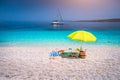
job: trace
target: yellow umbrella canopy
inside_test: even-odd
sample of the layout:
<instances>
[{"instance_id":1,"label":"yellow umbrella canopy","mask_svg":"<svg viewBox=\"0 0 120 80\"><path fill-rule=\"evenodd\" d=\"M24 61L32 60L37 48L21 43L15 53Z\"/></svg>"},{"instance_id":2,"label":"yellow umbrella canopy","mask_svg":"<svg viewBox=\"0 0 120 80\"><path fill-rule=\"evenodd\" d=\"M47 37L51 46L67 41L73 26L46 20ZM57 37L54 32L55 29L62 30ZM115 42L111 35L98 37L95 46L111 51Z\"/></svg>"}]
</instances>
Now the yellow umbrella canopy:
<instances>
[{"instance_id":1,"label":"yellow umbrella canopy","mask_svg":"<svg viewBox=\"0 0 120 80\"><path fill-rule=\"evenodd\" d=\"M73 40L78 40L84 42L95 42L96 41L96 37L91 33L86 31L76 31L68 35L69 38Z\"/></svg>"}]
</instances>

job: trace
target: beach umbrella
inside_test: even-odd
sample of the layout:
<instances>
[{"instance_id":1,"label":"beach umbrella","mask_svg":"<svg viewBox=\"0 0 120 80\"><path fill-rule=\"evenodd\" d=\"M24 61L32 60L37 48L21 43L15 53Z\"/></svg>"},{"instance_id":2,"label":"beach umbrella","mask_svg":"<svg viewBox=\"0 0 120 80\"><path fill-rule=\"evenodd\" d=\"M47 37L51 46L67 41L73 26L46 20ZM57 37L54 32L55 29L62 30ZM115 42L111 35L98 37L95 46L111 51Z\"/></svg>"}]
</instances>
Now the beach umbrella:
<instances>
[{"instance_id":1,"label":"beach umbrella","mask_svg":"<svg viewBox=\"0 0 120 80\"><path fill-rule=\"evenodd\" d=\"M68 35L69 38L73 40L77 40L83 42L95 42L97 39L93 34L87 31L81 30L80 31L76 31ZM82 45L81 48L82 50Z\"/></svg>"}]
</instances>

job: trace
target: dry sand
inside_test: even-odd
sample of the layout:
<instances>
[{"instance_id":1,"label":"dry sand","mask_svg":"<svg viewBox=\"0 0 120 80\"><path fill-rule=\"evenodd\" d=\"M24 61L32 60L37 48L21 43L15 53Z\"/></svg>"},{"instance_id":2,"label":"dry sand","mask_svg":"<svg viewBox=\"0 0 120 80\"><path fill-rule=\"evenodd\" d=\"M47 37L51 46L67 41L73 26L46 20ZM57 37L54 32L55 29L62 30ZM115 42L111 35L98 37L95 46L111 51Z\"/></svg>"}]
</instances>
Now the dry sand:
<instances>
[{"instance_id":1,"label":"dry sand","mask_svg":"<svg viewBox=\"0 0 120 80\"><path fill-rule=\"evenodd\" d=\"M49 57L48 53L54 49L56 48L61 49L65 49L70 47L68 46L61 47L55 46L50 46L46 47L42 46L32 47L10 47L4 46L6 47L0 47L0 80L120 80L120 47L106 46L89 46L85 47L87 50L87 55L86 59L74 59L62 58L59 60L50 60ZM73 48L75 48L74 46Z\"/></svg>"}]
</instances>

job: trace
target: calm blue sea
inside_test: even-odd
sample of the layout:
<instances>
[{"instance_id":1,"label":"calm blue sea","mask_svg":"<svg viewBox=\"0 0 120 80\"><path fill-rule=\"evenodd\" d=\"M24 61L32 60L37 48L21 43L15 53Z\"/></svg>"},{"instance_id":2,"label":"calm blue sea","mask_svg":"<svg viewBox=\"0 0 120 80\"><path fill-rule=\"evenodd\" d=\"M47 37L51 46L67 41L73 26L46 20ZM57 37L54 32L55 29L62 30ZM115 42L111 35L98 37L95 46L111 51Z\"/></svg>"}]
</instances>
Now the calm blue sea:
<instances>
[{"instance_id":1,"label":"calm blue sea","mask_svg":"<svg viewBox=\"0 0 120 80\"><path fill-rule=\"evenodd\" d=\"M97 37L97 41L93 43L85 43L83 44L92 45L115 45L120 46L120 22L66 22L65 25L61 26L53 26L46 22L42 23L33 23L25 22L27 23L19 22L8 22L4 23L0 23L0 45L4 46L15 45L66 45L70 44L73 45L77 45L81 43L80 41L73 41L71 40L66 36L73 32L77 30L86 30L92 33Z\"/></svg>"}]
</instances>

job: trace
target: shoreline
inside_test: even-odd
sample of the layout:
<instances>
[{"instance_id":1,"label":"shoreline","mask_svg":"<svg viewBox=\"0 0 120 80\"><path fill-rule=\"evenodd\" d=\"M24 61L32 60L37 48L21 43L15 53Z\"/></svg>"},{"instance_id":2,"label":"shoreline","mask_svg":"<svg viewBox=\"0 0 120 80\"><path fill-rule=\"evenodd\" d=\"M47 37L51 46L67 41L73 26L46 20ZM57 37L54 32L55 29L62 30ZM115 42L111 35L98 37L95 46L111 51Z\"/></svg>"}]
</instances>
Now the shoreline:
<instances>
[{"instance_id":1,"label":"shoreline","mask_svg":"<svg viewBox=\"0 0 120 80\"><path fill-rule=\"evenodd\" d=\"M66 46L66 47L70 46L68 47L74 47L79 48L77 47L81 46L81 42L80 44L66 43L64 44L56 43L54 44L50 43L52 44L45 43L39 44L41 43L36 44L38 43L28 44L29 43L25 44L21 43L17 44L13 44L9 43L11 44L6 43L8 44L4 43L0 43L0 47L42 47L40 46L45 47L54 47L52 46L57 47L55 46L60 47ZM109 47L120 47L120 44L99 44L101 43L97 44L91 44L93 43L89 44L90 43L86 44L88 43L82 43L82 46L95 46L100 47L98 46Z\"/></svg>"}]
</instances>

